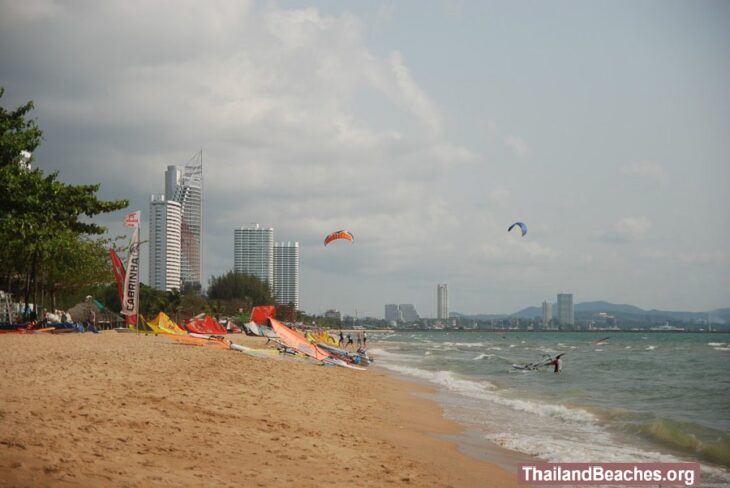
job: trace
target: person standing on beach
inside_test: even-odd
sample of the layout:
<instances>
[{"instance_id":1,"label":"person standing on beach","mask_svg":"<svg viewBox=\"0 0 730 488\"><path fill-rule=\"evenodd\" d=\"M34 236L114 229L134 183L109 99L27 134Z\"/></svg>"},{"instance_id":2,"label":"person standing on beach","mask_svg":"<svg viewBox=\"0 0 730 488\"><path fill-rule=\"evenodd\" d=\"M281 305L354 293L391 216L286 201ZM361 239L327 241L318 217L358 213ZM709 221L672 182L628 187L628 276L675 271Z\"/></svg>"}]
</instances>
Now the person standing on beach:
<instances>
[{"instance_id":1,"label":"person standing on beach","mask_svg":"<svg viewBox=\"0 0 730 488\"><path fill-rule=\"evenodd\" d=\"M367 339L367 335L366 332L363 332L363 348L367 347L366 346Z\"/></svg>"},{"instance_id":2,"label":"person standing on beach","mask_svg":"<svg viewBox=\"0 0 730 488\"><path fill-rule=\"evenodd\" d=\"M347 338L347 343L346 343L345 347L346 349L349 345L354 344L353 340L351 336L352 335L348 333Z\"/></svg>"},{"instance_id":3,"label":"person standing on beach","mask_svg":"<svg viewBox=\"0 0 730 488\"><path fill-rule=\"evenodd\" d=\"M362 346L362 338L361 333L358 333L357 336L357 346L359 350Z\"/></svg>"},{"instance_id":4,"label":"person standing on beach","mask_svg":"<svg viewBox=\"0 0 730 488\"><path fill-rule=\"evenodd\" d=\"M343 346L344 338L342 330L341 332L340 330L339 337L338 347L342 347Z\"/></svg>"}]
</instances>

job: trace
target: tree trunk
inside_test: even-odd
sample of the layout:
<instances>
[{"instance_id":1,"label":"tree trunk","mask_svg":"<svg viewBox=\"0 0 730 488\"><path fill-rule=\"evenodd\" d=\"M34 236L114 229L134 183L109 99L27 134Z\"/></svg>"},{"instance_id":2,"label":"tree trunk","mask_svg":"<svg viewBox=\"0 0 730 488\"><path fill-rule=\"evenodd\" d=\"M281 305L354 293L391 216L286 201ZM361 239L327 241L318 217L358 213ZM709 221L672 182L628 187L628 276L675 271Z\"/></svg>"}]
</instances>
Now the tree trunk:
<instances>
[{"instance_id":1,"label":"tree trunk","mask_svg":"<svg viewBox=\"0 0 730 488\"><path fill-rule=\"evenodd\" d=\"M38 255L38 250L36 249L33 253L31 263L31 267L26 284L25 295L25 302L24 313L28 314L29 310L31 288L34 284L35 286L36 276L37 261Z\"/></svg>"}]
</instances>

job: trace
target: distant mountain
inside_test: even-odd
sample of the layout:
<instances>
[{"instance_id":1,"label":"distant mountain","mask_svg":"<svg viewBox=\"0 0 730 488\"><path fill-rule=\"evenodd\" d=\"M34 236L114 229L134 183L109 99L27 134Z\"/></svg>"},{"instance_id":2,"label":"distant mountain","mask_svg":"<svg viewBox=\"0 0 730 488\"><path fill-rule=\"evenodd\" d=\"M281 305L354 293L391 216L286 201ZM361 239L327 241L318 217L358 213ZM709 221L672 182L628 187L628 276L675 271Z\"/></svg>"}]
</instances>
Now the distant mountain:
<instances>
[{"instance_id":1,"label":"distant mountain","mask_svg":"<svg viewBox=\"0 0 730 488\"><path fill-rule=\"evenodd\" d=\"M707 320L716 324L730 324L730 308L724 308L706 312L695 312L652 310L645 310L629 304L615 304L604 301L594 301L590 302L582 302L575 305L575 314L577 320L590 320L595 314L606 313L614 316L620 321L655 322L673 321L696 322L700 324ZM542 307L531 306L509 315L510 318L530 319L542 316ZM557 304L553 302L552 307L553 316L557 316Z\"/></svg>"},{"instance_id":2,"label":"distant mountain","mask_svg":"<svg viewBox=\"0 0 730 488\"><path fill-rule=\"evenodd\" d=\"M485 321L492 320L501 319L508 316L507 314L479 314L469 315L463 314L456 312L450 312L448 317L455 318L461 318L470 320Z\"/></svg>"},{"instance_id":3,"label":"distant mountain","mask_svg":"<svg viewBox=\"0 0 730 488\"><path fill-rule=\"evenodd\" d=\"M575 313L579 312L598 313L602 312L614 314L614 313L631 314L641 314L646 312L642 309L633 305L619 304L614 304L603 301L594 301L592 302L583 302L575 305Z\"/></svg>"},{"instance_id":4,"label":"distant mountain","mask_svg":"<svg viewBox=\"0 0 730 488\"><path fill-rule=\"evenodd\" d=\"M730 324L730 308L722 308L709 312L709 319L711 323Z\"/></svg>"},{"instance_id":5,"label":"distant mountain","mask_svg":"<svg viewBox=\"0 0 730 488\"><path fill-rule=\"evenodd\" d=\"M523 309L515 313L509 315L509 317L516 318L527 319L531 319L535 317L542 317L542 308L540 307L531 306ZM553 313L555 313L556 306L557 305L553 304Z\"/></svg>"}]
</instances>

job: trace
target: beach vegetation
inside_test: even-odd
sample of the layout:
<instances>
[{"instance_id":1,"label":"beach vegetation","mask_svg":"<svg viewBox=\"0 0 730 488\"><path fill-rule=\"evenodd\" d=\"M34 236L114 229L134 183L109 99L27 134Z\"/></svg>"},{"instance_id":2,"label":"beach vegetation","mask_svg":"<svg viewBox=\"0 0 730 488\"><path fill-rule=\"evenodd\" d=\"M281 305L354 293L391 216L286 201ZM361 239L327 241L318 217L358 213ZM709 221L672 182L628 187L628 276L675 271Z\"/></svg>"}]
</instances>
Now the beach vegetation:
<instances>
[{"instance_id":1,"label":"beach vegetation","mask_svg":"<svg viewBox=\"0 0 730 488\"><path fill-rule=\"evenodd\" d=\"M237 314L240 310L249 311L255 306L275 304L275 296L269 284L250 274L230 271L222 275L210 277L208 294L208 301L217 301L220 307L216 312L227 314Z\"/></svg>"},{"instance_id":2,"label":"beach vegetation","mask_svg":"<svg viewBox=\"0 0 730 488\"><path fill-rule=\"evenodd\" d=\"M58 171L47 175L38 168L32 169L33 153L41 144L42 133L35 120L27 118L34 106L32 100L15 109L8 110L0 106L0 240L4 243L0 248L0 287L23 299L25 313L32 317L29 303L37 304L47 296L54 305L57 292L90 285L111 278L111 267L108 260L99 259L107 243L101 236L106 232L106 228L87 220L97 215L122 209L129 205L127 200L100 200L97 195L100 185L72 185L60 181ZM0 99L5 90L0 88Z\"/></svg>"}]
</instances>

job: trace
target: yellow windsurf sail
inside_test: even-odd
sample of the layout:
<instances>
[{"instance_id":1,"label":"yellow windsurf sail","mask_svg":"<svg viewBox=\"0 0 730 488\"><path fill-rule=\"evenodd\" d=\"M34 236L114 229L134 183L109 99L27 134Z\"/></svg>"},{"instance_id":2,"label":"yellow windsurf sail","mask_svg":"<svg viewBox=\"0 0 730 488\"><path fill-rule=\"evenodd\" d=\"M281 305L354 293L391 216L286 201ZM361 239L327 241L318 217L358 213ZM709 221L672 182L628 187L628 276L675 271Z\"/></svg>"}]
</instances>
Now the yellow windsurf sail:
<instances>
[{"instance_id":1,"label":"yellow windsurf sail","mask_svg":"<svg viewBox=\"0 0 730 488\"><path fill-rule=\"evenodd\" d=\"M151 326L159 330L160 333L176 335L184 335L187 333L182 328L168 317L164 312L160 312L156 318L152 321L148 322Z\"/></svg>"}]
</instances>

